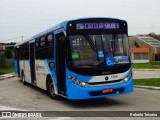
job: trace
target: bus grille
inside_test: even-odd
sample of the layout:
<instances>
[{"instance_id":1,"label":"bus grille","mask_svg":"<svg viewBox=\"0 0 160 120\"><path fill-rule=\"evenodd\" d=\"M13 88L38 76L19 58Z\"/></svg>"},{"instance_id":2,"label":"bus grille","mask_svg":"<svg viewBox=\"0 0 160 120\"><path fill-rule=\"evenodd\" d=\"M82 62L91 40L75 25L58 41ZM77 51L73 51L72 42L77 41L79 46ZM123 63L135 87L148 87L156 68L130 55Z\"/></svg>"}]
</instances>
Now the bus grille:
<instances>
[{"instance_id":1,"label":"bus grille","mask_svg":"<svg viewBox=\"0 0 160 120\"><path fill-rule=\"evenodd\" d=\"M92 86L95 85L103 85L105 84L108 85L114 84L117 83L115 84L123 82L123 79L121 79L119 80L108 81L102 82L97 82L87 83L87 84Z\"/></svg>"}]
</instances>

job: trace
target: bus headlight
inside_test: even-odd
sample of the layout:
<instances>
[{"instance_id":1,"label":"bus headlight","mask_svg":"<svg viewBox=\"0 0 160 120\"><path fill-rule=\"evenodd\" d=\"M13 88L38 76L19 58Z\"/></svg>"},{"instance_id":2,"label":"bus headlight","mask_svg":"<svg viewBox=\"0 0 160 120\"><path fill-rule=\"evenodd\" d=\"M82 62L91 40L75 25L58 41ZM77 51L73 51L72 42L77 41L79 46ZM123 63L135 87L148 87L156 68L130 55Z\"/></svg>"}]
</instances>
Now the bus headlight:
<instances>
[{"instance_id":1,"label":"bus headlight","mask_svg":"<svg viewBox=\"0 0 160 120\"><path fill-rule=\"evenodd\" d=\"M128 82L129 78L128 77L124 79L124 82Z\"/></svg>"},{"instance_id":2,"label":"bus headlight","mask_svg":"<svg viewBox=\"0 0 160 120\"><path fill-rule=\"evenodd\" d=\"M132 71L127 77L123 79L124 82L128 82L132 76Z\"/></svg>"},{"instance_id":3,"label":"bus headlight","mask_svg":"<svg viewBox=\"0 0 160 120\"><path fill-rule=\"evenodd\" d=\"M77 80L78 79L71 77L73 76L68 76L68 79L72 81L74 83L80 86L85 87L87 86L87 83L85 82L81 82L83 81Z\"/></svg>"},{"instance_id":4,"label":"bus headlight","mask_svg":"<svg viewBox=\"0 0 160 120\"><path fill-rule=\"evenodd\" d=\"M81 86L85 87L87 84L85 82L81 82Z\"/></svg>"}]
</instances>

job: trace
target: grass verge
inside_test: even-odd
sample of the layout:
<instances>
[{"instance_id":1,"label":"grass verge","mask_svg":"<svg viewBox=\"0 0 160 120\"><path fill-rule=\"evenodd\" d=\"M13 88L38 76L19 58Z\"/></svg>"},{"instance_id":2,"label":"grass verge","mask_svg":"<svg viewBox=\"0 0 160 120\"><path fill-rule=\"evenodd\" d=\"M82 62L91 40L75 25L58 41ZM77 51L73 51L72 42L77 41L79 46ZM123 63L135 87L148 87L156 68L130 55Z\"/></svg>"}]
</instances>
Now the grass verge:
<instances>
[{"instance_id":1,"label":"grass verge","mask_svg":"<svg viewBox=\"0 0 160 120\"><path fill-rule=\"evenodd\" d=\"M151 86L160 87L160 78L152 78L150 79L134 79L134 85L148 86Z\"/></svg>"},{"instance_id":2,"label":"grass verge","mask_svg":"<svg viewBox=\"0 0 160 120\"><path fill-rule=\"evenodd\" d=\"M0 75L10 73L14 72L14 67L13 66L11 67L5 67L1 68L0 66Z\"/></svg>"},{"instance_id":3,"label":"grass verge","mask_svg":"<svg viewBox=\"0 0 160 120\"><path fill-rule=\"evenodd\" d=\"M138 68L151 69L160 69L160 62L153 62L151 63L138 63L132 64L133 69L134 68Z\"/></svg>"}]
</instances>

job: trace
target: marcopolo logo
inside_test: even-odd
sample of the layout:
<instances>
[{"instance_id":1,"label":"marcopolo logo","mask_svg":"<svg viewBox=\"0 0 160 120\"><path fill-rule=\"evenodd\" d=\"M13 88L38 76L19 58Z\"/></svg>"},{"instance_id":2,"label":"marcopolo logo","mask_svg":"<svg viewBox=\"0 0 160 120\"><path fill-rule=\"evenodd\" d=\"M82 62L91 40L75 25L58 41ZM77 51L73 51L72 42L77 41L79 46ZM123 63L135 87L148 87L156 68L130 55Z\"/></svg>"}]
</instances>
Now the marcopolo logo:
<instances>
[{"instance_id":1,"label":"marcopolo logo","mask_svg":"<svg viewBox=\"0 0 160 120\"><path fill-rule=\"evenodd\" d=\"M106 75L105 80L109 80L109 77L107 76Z\"/></svg>"}]
</instances>

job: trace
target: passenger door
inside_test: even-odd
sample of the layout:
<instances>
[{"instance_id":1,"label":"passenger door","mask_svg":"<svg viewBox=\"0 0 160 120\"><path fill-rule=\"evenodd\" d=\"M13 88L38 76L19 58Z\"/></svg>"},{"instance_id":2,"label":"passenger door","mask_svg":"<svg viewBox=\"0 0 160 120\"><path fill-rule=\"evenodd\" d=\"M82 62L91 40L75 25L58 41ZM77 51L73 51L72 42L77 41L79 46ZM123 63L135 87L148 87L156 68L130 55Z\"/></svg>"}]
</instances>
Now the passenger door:
<instances>
[{"instance_id":1,"label":"passenger door","mask_svg":"<svg viewBox=\"0 0 160 120\"><path fill-rule=\"evenodd\" d=\"M35 42L31 42L33 43L30 43L30 52L29 50L30 56L30 64L31 78L31 83L35 83L34 82L36 83L35 70Z\"/></svg>"},{"instance_id":2,"label":"passenger door","mask_svg":"<svg viewBox=\"0 0 160 120\"><path fill-rule=\"evenodd\" d=\"M20 57L19 52L20 48L19 50L19 46L15 48L15 53L14 51L15 55L15 60L14 64L16 76L20 77L20 66L19 61Z\"/></svg>"},{"instance_id":3,"label":"passenger door","mask_svg":"<svg viewBox=\"0 0 160 120\"><path fill-rule=\"evenodd\" d=\"M55 35L56 39L56 71L57 77L58 89L58 93L63 94L65 94L66 90L66 71L65 67L66 69L65 60L65 38L64 33L59 33Z\"/></svg>"}]
</instances>

